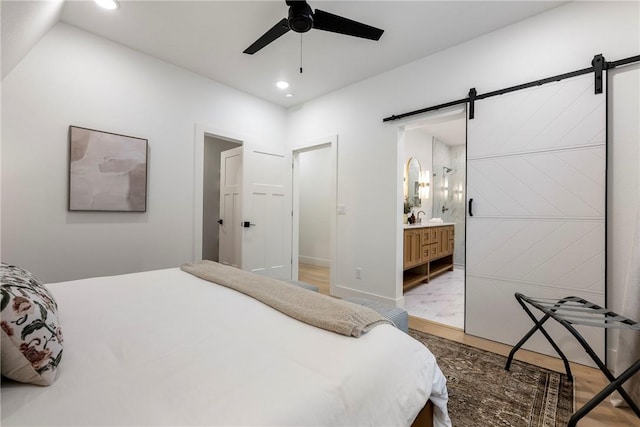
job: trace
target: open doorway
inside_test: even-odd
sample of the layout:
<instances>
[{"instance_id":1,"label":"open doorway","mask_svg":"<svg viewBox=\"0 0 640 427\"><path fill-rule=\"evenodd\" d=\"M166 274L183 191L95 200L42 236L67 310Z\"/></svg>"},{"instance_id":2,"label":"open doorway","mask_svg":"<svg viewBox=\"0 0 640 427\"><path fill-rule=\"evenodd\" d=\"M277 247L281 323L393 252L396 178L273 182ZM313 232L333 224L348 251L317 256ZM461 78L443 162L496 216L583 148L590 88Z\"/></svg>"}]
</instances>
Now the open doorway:
<instances>
[{"instance_id":1,"label":"open doorway","mask_svg":"<svg viewBox=\"0 0 640 427\"><path fill-rule=\"evenodd\" d=\"M406 125L401 135L399 149L404 151L404 184L405 198L404 209L415 218L414 224L403 224L403 292L405 307L409 315L464 330L465 287L466 175L466 115L464 109L458 108L447 112L439 112Z\"/></svg>"},{"instance_id":2,"label":"open doorway","mask_svg":"<svg viewBox=\"0 0 640 427\"><path fill-rule=\"evenodd\" d=\"M241 144L231 141L218 138L205 134L204 139L203 176L203 208L202 231L202 259L210 260L219 262L219 249L220 229L218 221L220 217L221 168L221 156L222 152L242 146Z\"/></svg>"},{"instance_id":3,"label":"open doorway","mask_svg":"<svg viewBox=\"0 0 640 427\"><path fill-rule=\"evenodd\" d=\"M337 138L331 137L317 140L293 151L293 231L292 235L293 263L293 277L300 281L318 286L320 293L331 295L335 276L335 258L336 196Z\"/></svg>"}]
</instances>

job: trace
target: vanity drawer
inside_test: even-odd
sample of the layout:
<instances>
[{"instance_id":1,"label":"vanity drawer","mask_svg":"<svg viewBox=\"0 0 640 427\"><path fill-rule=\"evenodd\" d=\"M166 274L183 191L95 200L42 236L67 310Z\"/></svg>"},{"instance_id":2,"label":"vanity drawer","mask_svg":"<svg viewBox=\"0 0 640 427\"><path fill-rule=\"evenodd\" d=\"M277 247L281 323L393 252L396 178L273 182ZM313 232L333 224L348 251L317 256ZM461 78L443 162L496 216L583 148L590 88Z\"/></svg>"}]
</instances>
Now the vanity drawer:
<instances>
[{"instance_id":1,"label":"vanity drawer","mask_svg":"<svg viewBox=\"0 0 640 427\"><path fill-rule=\"evenodd\" d=\"M427 245L423 245L422 250L423 251L422 256L422 261L428 261L432 259L436 256L437 250L437 243Z\"/></svg>"},{"instance_id":2,"label":"vanity drawer","mask_svg":"<svg viewBox=\"0 0 640 427\"><path fill-rule=\"evenodd\" d=\"M436 242L437 238L437 233L436 229L432 228L424 228L422 231L422 244L425 245L431 244Z\"/></svg>"}]
</instances>

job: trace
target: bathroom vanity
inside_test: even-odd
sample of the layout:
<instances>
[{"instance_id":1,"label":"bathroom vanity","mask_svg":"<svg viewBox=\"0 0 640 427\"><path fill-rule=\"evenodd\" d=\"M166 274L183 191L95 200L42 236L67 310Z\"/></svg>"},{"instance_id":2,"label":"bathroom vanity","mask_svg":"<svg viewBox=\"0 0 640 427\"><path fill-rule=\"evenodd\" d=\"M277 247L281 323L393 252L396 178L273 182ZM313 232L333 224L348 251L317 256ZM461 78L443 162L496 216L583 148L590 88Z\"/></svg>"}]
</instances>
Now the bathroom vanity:
<instances>
[{"instance_id":1,"label":"bathroom vanity","mask_svg":"<svg viewBox=\"0 0 640 427\"><path fill-rule=\"evenodd\" d=\"M455 231L453 222L434 225L426 224L404 225L403 273L403 291L428 281L433 277L447 271L453 271L454 235Z\"/></svg>"}]
</instances>

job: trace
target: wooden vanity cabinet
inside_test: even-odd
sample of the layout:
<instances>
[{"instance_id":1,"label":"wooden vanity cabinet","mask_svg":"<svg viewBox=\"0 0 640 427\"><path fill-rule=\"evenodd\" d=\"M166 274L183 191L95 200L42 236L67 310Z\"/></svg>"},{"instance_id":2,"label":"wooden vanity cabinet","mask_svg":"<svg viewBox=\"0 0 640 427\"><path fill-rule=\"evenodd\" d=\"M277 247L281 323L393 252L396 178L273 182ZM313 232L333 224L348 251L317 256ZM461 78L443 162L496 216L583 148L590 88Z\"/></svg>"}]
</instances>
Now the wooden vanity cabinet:
<instances>
[{"instance_id":1,"label":"wooden vanity cabinet","mask_svg":"<svg viewBox=\"0 0 640 427\"><path fill-rule=\"evenodd\" d=\"M422 264L422 252L421 237L420 230L405 230L404 235L404 249L403 264L405 269L413 267Z\"/></svg>"},{"instance_id":2,"label":"wooden vanity cabinet","mask_svg":"<svg viewBox=\"0 0 640 427\"><path fill-rule=\"evenodd\" d=\"M453 225L413 227L404 230L403 277L403 289L405 290L427 281L431 278L446 271L453 271L454 234L455 230Z\"/></svg>"}]
</instances>

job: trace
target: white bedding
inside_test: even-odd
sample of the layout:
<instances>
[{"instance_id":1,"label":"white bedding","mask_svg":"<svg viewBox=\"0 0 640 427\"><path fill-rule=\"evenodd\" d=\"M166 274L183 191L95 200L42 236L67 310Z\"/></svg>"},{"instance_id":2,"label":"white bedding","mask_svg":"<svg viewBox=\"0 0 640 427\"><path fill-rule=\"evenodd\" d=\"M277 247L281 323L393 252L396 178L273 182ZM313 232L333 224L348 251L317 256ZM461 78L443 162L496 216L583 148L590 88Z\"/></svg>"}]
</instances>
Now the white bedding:
<instances>
[{"instance_id":1,"label":"white bedding","mask_svg":"<svg viewBox=\"0 0 640 427\"><path fill-rule=\"evenodd\" d=\"M88 279L47 285L57 299L64 336L64 352L57 379L49 388L3 381L1 394L2 426L61 425L67 426L114 425L186 425L319 426L410 425L429 397L434 402L435 426L447 426L445 380L432 355L424 346L390 325L381 325L359 338L346 337L296 321L245 295L197 278L177 268L118 276Z\"/></svg>"}]
</instances>

